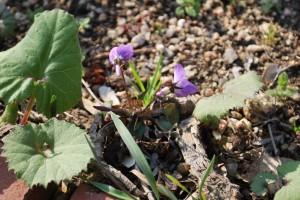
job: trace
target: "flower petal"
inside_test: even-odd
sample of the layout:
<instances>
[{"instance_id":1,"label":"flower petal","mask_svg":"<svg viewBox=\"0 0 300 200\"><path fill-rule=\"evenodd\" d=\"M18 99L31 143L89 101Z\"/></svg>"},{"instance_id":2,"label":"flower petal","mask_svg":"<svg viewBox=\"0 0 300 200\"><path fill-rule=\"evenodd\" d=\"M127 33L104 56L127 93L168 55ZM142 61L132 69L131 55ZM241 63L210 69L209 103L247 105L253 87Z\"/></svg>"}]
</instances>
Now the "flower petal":
<instances>
[{"instance_id":1,"label":"flower petal","mask_svg":"<svg viewBox=\"0 0 300 200\"><path fill-rule=\"evenodd\" d=\"M171 91L170 90L168 87L164 87L163 89L159 90L156 94L156 96L162 97Z\"/></svg>"},{"instance_id":2,"label":"flower petal","mask_svg":"<svg viewBox=\"0 0 300 200\"><path fill-rule=\"evenodd\" d=\"M174 92L176 95L176 96L181 97L185 97L189 95L190 94L197 93L198 91L197 87L186 79L183 79L177 83L176 86L177 87L179 88L177 89L175 89Z\"/></svg>"},{"instance_id":3,"label":"flower petal","mask_svg":"<svg viewBox=\"0 0 300 200\"><path fill-rule=\"evenodd\" d=\"M115 65L115 69L117 76L120 76L121 74L121 69L120 65Z\"/></svg>"},{"instance_id":4,"label":"flower petal","mask_svg":"<svg viewBox=\"0 0 300 200\"><path fill-rule=\"evenodd\" d=\"M177 64L174 68L174 78L173 83L176 83L182 80L183 79L185 79L185 71L182 65L181 64Z\"/></svg>"},{"instance_id":5,"label":"flower petal","mask_svg":"<svg viewBox=\"0 0 300 200\"><path fill-rule=\"evenodd\" d=\"M133 56L134 52L133 47L131 44L126 44L128 45L121 45L117 48L117 52L119 56L126 60L130 60Z\"/></svg>"},{"instance_id":6,"label":"flower petal","mask_svg":"<svg viewBox=\"0 0 300 200\"><path fill-rule=\"evenodd\" d=\"M113 50L112 48L109 54L109 59L111 64L114 64L114 60L116 59L118 55L117 50L118 47L114 47Z\"/></svg>"}]
</instances>

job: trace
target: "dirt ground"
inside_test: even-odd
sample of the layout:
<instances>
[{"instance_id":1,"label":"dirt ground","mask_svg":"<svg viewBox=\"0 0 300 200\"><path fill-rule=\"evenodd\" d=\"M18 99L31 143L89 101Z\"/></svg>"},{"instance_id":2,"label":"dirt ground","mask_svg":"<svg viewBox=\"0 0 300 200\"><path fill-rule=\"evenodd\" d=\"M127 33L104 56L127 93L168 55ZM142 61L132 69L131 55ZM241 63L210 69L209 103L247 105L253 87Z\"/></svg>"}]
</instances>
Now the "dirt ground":
<instances>
[{"instance_id":1,"label":"dirt ground","mask_svg":"<svg viewBox=\"0 0 300 200\"><path fill-rule=\"evenodd\" d=\"M268 194L264 197L257 197L249 188L254 177L258 172L275 170L270 166L279 166L278 158L283 162L287 160L300 160L300 144L296 134L291 129L291 121L296 119L296 124L300 124L299 114L300 110L299 97L282 99L268 96L265 91L272 87L272 83L265 84L254 99L246 101L246 107L232 109L228 116L223 117L217 127L210 127L196 120L191 116L196 102L203 97L208 97L221 92L224 83L248 71L253 70L266 81L265 69L274 64L281 69L288 67L289 85L299 91L300 83L300 48L299 44L300 28L300 2L296 0L278 0L279 7L273 7L269 10L263 7L260 1L231 1L209 0L202 2L198 17L176 16L175 12L177 5L175 0L97 0L75 1L60 0L50 1L28 0L24 1L7 1L8 8L15 14L17 21L16 35L11 39L1 38L1 50L5 50L13 46L24 37L31 23L26 12L42 8L46 10L57 8L65 9L77 19L90 18L89 26L80 30L79 38L84 58L83 65L86 72L84 80L102 103L98 90L100 86L108 86L115 92L121 106L127 105L122 80L115 75L108 58L109 52L112 48L121 44L131 43L134 47L133 61L142 80L146 83L148 75L153 73L161 52L163 56L162 80L172 79L174 65L180 63L185 67L187 78L198 87L199 93L183 98L170 97L164 101L176 102L180 107L180 123L168 133L164 133L152 125L147 136L140 138L137 142L150 162L151 167L159 182L171 189L179 200L189 196L166 178L164 174L172 174L189 189L194 192L198 186L197 182L214 154L217 158L213 171L205 186L204 191L210 199L273 199L274 194ZM69 121L91 133L101 133L105 141L102 145L103 151L102 159L110 166L118 170L117 176L123 176L139 189L144 191L138 179L130 172L134 167L126 167L122 162L130 154L119 136L101 119L95 123L96 111L91 107L98 103L82 85L83 99L75 108L57 117ZM92 162L86 175L98 181L117 187L102 170ZM68 193L62 193L58 187L54 199L69 199L81 181L76 177L68 183ZM269 134L269 125L274 136L278 153L276 158ZM42 122L44 118L39 115L31 115L31 121ZM266 37L270 26L275 27L275 36ZM127 69L125 78L133 80L130 69ZM190 152L183 143L194 146L194 151ZM93 123L100 126L91 132L90 128ZM196 161L187 159L192 154ZM202 153L194 155L195 151Z\"/></svg>"}]
</instances>

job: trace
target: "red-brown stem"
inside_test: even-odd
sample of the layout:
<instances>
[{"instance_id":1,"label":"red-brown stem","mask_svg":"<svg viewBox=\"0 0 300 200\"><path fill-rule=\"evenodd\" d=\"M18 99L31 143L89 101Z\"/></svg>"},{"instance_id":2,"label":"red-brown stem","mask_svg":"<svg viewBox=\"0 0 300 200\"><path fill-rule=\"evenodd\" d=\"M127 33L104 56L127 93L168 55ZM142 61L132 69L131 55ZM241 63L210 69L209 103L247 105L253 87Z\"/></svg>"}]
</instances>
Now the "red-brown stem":
<instances>
[{"instance_id":1,"label":"red-brown stem","mask_svg":"<svg viewBox=\"0 0 300 200\"><path fill-rule=\"evenodd\" d=\"M129 104L129 108L131 108L131 102L127 89L125 78L123 68L123 66L121 66L120 69L123 82L123 83L125 90L127 98L128 104Z\"/></svg>"},{"instance_id":2,"label":"red-brown stem","mask_svg":"<svg viewBox=\"0 0 300 200\"><path fill-rule=\"evenodd\" d=\"M35 97L33 96L31 96L25 112L23 117L21 121L21 125L25 125L27 122L31 111L34 105Z\"/></svg>"}]
</instances>

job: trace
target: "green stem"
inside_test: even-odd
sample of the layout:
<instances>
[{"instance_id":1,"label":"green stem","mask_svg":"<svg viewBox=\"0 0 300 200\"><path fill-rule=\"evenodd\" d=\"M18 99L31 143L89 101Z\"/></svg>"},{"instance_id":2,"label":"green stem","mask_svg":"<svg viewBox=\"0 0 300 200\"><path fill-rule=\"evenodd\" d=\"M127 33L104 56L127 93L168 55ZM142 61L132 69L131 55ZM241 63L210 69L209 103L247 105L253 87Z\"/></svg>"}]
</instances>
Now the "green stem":
<instances>
[{"instance_id":1,"label":"green stem","mask_svg":"<svg viewBox=\"0 0 300 200\"><path fill-rule=\"evenodd\" d=\"M36 97L32 96L31 97L28 104L22 120L21 123L21 125L25 125L27 122L31 111L34 105L35 98Z\"/></svg>"},{"instance_id":2,"label":"green stem","mask_svg":"<svg viewBox=\"0 0 300 200\"><path fill-rule=\"evenodd\" d=\"M17 119L18 113L18 104L16 102L12 102L8 104L7 103L5 110L2 115L0 119L0 127L4 125L9 123L10 124L15 124Z\"/></svg>"}]
</instances>

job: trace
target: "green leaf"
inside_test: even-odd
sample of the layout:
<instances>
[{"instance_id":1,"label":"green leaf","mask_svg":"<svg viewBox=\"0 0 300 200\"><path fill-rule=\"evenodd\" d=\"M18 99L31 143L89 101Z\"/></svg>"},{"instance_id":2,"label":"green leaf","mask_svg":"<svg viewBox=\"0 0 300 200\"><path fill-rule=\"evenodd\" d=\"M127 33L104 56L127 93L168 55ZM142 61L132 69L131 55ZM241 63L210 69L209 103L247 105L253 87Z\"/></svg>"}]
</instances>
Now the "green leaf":
<instances>
[{"instance_id":1,"label":"green leaf","mask_svg":"<svg viewBox=\"0 0 300 200\"><path fill-rule=\"evenodd\" d=\"M166 132L170 130L173 126L169 120L164 116L160 116L159 119L156 119L155 122L159 127L160 128L164 131Z\"/></svg>"},{"instance_id":2,"label":"green leaf","mask_svg":"<svg viewBox=\"0 0 300 200\"><path fill-rule=\"evenodd\" d=\"M198 13L196 13L195 8L194 10L193 6L187 6L186 8L185 6L185 11L188 15L192 17L196 17Z\"/></svg>"},{"instance_id":3,"label":"green leaf","mask_svg":"<svg viewBox=\"0 0 300 200\"><path fill-rule=\"evenodd\" d=\"M202 178L201 179L198 190L199 198L200 200L204 200L206 199L205 195L202 190L204 186L204 184L211 171L213 168L215 161L215 157L214 155L208 167L205 171Z\"/></svg>"},{"instance_id":4,"label":"green leaf","mask_svg":"<svg viewBox=\"0 0 300 200\"><path fill-rule=\"evenodd\" d=\"M168 179L170 180L179 187L183 190L188 193L190 193L185 186L180 183L176 178L168 174L165 174Z\"/></svg>"},{"instance_id":5,"label":"green leaf","mask_svg":"<svg viewBox=\"0 0 300 200\"><path fill-rule=\"evenodd\" d=\"M293 98L293 94L294 96L297 92L297 90L292 88L287 88L283 91L281 91L281 95L287 97L291 98L292 96Z\"/></svg>"},{"instance_id":6,"label":"green leaf","mask_svg":"<svg viewBox=\"0 0 300 200\"><path fill-rule=\"evenodd\" d=\"M211 119L218 119L224 115L227 114L229 109L236 107L240 107L244 105L245 99L253 97L256 91L258 91L262 85L261 80L260 82L260 77L255 74L256 73L252 71L231 80L224 84L224 89L222 94L217 94L210 97L201 99L197 103L193 115L198 119L205 122L209 121Z\"/></svg>"},{"instance_id":7,"label":"green leaf","mask_svg":"<svg viewBox=\"0 0 300 200\"><path fill-rule=\"evenodd\" d=\"M36 9L32 11L33 10L28 10L27 12L27 16L28 20L32 23L34 20L34 16L38 13L42 13L44 11L43 7L40 7Z\"/></svg>"},{"instance_id":8,"label":"green leaf","mask_svg":"<svg viewBox=\"0 0 300 200\"><path fill-rule=\"evenodd\" d=\"M88 17L84 18L83 18L78 21L79 25L79 30L82 31L85 29L90 28L90 18Z\"/></svg>"},{"instance_id":9,"label":"green leaf","mask_svg":"<svg viewBox=\"0 0 300 200\"><path fill-rule=\"evenodd\" d=\"M143 173L146 177L157 199L159 199L159 195L158 190L156 186L155 180L149 165L142 152L136 143L128 130L121 120L119 119L117 115L112 112L110 112L113 121L122 139L126 145L131 154L135 160L137 164Z\"/></svg>"},{"instance_id":10,"label":"green leaf","mask_svg":"<svg viewBox=\"0 0 300 200\"><path fill-rule=\"evenodd\" d=\"M280 200L284 199L293 200L299 200L300 198L300 161L291 161L293 162L289 162L285 163L277 168L279 175L283 178L286 183L275 195L275 200Z\"/></svg>"},{"instance_id":11,"label":"green leaf","mask_svg":"<svg viewBox=\"0 0 300 200\"><path fill-rule=\"evenodd\" d=\"M173 125L179 122L179 112L177 107L175 103L171 103L167 104L164 108L163 113L164 111L164 114L168 120L169 120L172 125Z\"/></svg>"},{"instance_id":12,"label":"green leaf","mask_svg":"<svg viewBox=\"0 0 300 200\"><path fill-rule=\"evenodd\" d=\"M127 126L129 131L135 136L139 139L141 139L145 131L146 127L143 120L139 118L133 118L135 119L131 119L133 120L129 122Z\"/></svg>"},{"instance_id":13,"label":"green leaf","mask_svg":"<svg viewBox=\"0 0 300 200\"><path fill-rule=\"evenodd\" d=\"M15 124L17 120L18 114L18 104L16 102L12 102L8 104L7 103L5 110L0 118L0 127L2 127L4 125L9 123L10 124Z\"/></svg>"},{"instance_id":14,"label":"green leaf","mask_svg":"<svg viewBox=\"0 0 300 200\"><path fill-rule=\"evenodd\" d=\"M268 190L267 188L268 184L271 184L275 182L277 178L275 174L270 173L266 172L262 172L264 173L258 173L253 180L253 182L251 184L251 189L256 195L261 196L265 196L267 194Z\"/></svg>"},{"instance_id":15,"label":"green leaf","mask_svg":"<svg viewBox=\"0 0 300 200\"><path fill-rule=\"evenodd\" d=\"M197 14L198 15L200 8L200 0L194 0L194 6L193 6L195 11Z\"/></svg>"},{"instance_id":16,"label":"green leaf","mask_svg":"<svg viewBox=\"0 0 300 200\"><path fill-rule=\"evenodd\" d=\"M13 169L17 175L17 177L22 179L32 188L33 185L42 184L45 188L49 182L53 181L57 183L64 179L69 179L76 175L81 171L87 169L87 165L92 157L94 156L85 137L85 132L77 127L73 124L62 121L52 118L44 124L38 125L31 123L24 126L18 126L16 129L3 139L4 143L2 156L7 158L9 169Z\"/></svg>"},{"instance_id":17,"label":"green leaf","mask_svg":"<svg viewBox=\"0 0 300 200\"><path fill-rule=\"evenodd\" d=\"M10 37L14 35L14 30L16 27L16 22L14 14L9 11L6 6L1 4L0 7L0 22L1 20L0 29L0 36L3 37Z\"/></svg>"},{"instance_id":18,"label":"green leaf","mask_svg":"<svg viewBox=\"0 0 300 200\"><path fill-rule=\"evenodd\" d=\"M286 89L288 84L288 74L285 72L284 72L280 74L278 78L278 84L279 90L280 90L282 91Z\"/></svg>"},{"instance_id":19,"label":"green leaf","mask_svg":"<svg viewBox=\"0 0 300 200\"><path fill-rule=\"evenodd\" d=\"M276 89L270 89L266 91L266 95L267 94L271 96L280 96L280 92Z\"/></svg>"},{"instance_id":20,"label":"green leaf","mask_svg":"<svg viewBox=\"0 0 300 200\"><path fill-rule=\"evenodd\" d=\"M281 90L278 88L274 89L271 89L266 91L266 95L267 94L271 96L280 97L288 97L290 98L297 93L297 90L292 88L286 88L285 90Z\"/></svg>"},{"instance_id":21,"label":"green leaf","mask_svg":"<svg viewBox=\"0 0 300 200\"><path fill-rule=\"evenodd\" d=\"M130 61L129 64L129 65L132 71L134 77L137 82L138 85L142 93L143 92L145 91L145 88L136 70L134 66Z\"/></svg>"},{"instance_id":22,"label":"green leaf","mask_svg":"<svg viewBox=\"0 0 300 200\"><path fill-rule=\"evenodd\" d=\"M112 188L112 186L97 182L86 179L81 177L83 179L87 182L91 184L95 187L110 195L115 197L119 199L126 200L134 200L134 198L133 198L124 192L114 188L113 186Z\"/></svg>"},{"instance_id":23,"label":"green leaf","mask_svg":"<svg viewBox=\"0 0 300 200\"><path fill-rule=\"evenodd\" d=\"M178 16L183 16L185 12L183 7L177 7L175 11L175 14Z\"/></svg>"},{"instance_id":24,"label":"green leaf","mask_svg":"<svg viewBox=\"0 0 300 200\"><path fill-rule=\"evenodd\" d=\"M176 0L176 3L180 5L183 5L185 2L185 0Z\"/></svg>"},{"instance_id":25,"label":"green leaf","mask_svg":"<svg viewBox=\"0 0 300 200\"><path fill-rule=\"evenodd\" d=\"M0 97L7 103L14 101L21 103L27 98L33 95L36 97L36 102L38 111L44 114L48 117L50 116L50 102L53 95L57 97L57 106L56 113L61 113L68 109L72 108L77 102L81 96L81 52L77 36L78 29L78 25L74 18L66 12L61 10L56 9L51 11L47 11L35 15L35 20L24 39L11 49L0 53Z\"/></svg>"}]
</instances>

